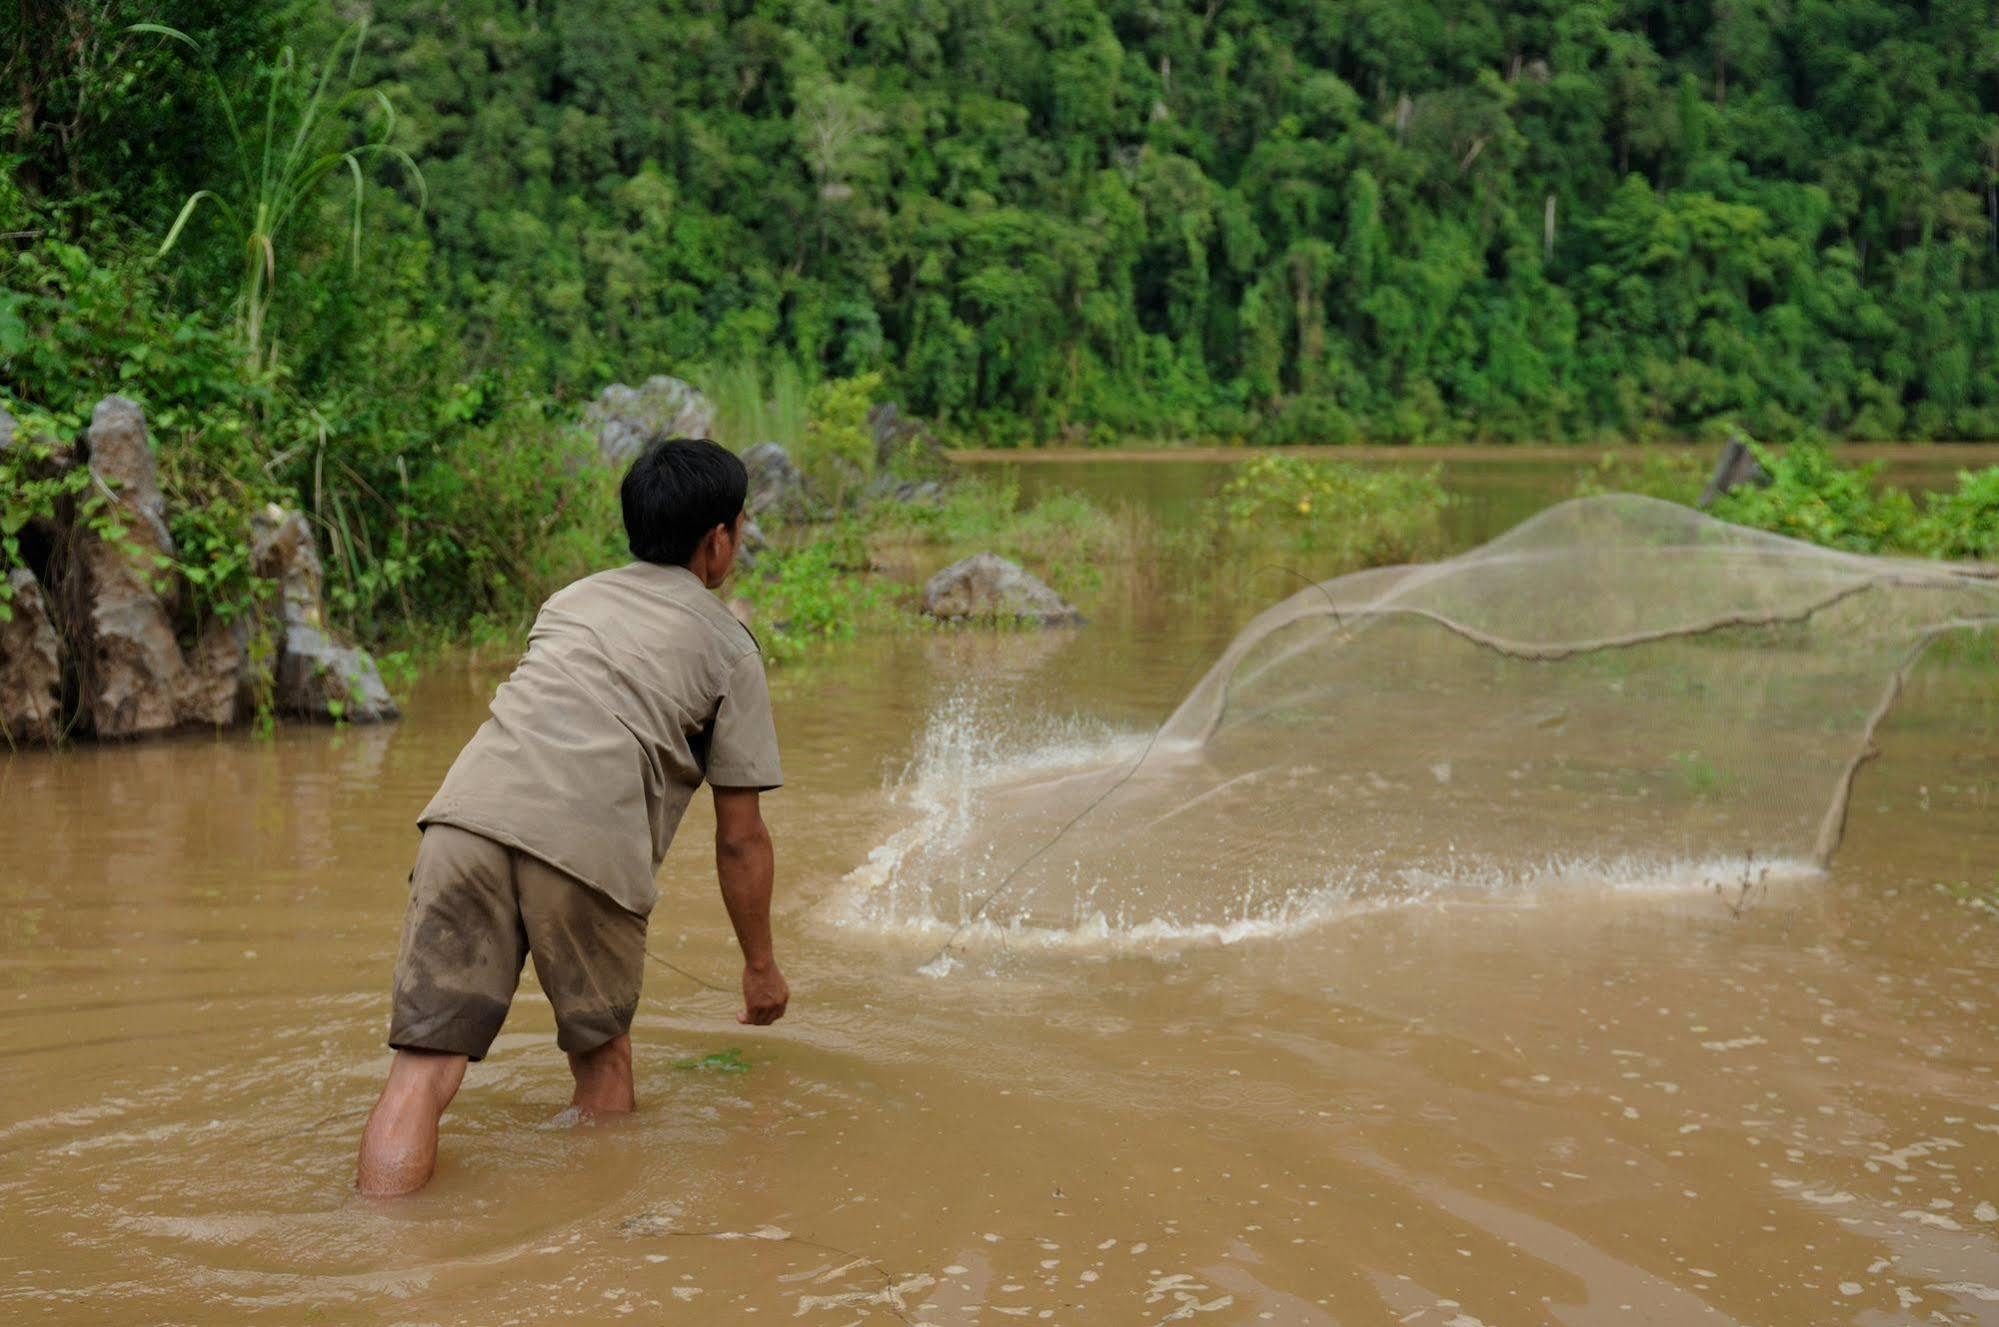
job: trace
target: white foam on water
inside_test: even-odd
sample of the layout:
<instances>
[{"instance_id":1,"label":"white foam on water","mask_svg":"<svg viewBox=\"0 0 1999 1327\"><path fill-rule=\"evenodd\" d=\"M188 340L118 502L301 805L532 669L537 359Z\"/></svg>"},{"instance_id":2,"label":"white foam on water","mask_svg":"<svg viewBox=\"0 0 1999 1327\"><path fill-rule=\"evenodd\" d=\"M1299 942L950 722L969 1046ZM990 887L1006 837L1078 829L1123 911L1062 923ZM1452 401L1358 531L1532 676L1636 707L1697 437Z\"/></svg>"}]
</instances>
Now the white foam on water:
<instances>
[{"instance_id":1,"label":"white foam on water","mask_svg":"<svg viewBox=\"0 0 1999 1327\"><path fill-rule=\"evenodd\" d=\"M959 966L955 954L996 950L1054 954L1162 953L1285 939L1383 910L1472 904L1531 906L1567 895L1719 896L1739 903L1745 889L1810 880L1823 873L1808 861L1784 858L1569 853L1530 863L1485 861L1451 854L1443 865L1413 866L1373 861L1337 867L1305 880L1275 881L1249 870L1202 896L1200 916L1183 913L1112 886L1127 882L1072 877L1066 899L1040 899L1033 915L1024 915L1009 895L1018 866L1143 762L1149 779L1187 754L1159 749L1148 737L1075 722L1026 734L995 725L962 695L937 710L890 796L912 817L844 878L819 910L819 919L839 931L910 948L942 947L919 969L925 976L946 977ZM1049 800L1041 838L994 836L1009 850L1002 858L981 835L996 792ZM958 878L940 882L937 867L948 861ZM1059 861L1059 841L1047 860Z\"/></svg>"}]
</instances>

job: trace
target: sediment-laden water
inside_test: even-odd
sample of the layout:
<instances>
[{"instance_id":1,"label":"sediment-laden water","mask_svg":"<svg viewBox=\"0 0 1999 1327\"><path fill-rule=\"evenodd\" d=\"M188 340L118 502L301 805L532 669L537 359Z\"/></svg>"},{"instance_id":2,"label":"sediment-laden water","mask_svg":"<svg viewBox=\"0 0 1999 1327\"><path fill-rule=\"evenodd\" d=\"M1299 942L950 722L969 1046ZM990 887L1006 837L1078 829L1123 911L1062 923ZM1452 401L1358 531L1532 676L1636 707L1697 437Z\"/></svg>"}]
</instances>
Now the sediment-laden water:
<instances>
[{"instance_id":1,"label":"sediment-laden water","mask_svg":"<svg viewBox=\"0 0 1999 1327\"><path fill-rule=\"evenodd\" d=\"M452 666L427 678L398 726L0 757L0 1317L10 1322L741 1322L1692 1323L1999 1322L1999 919L1960 896L1999 888L1999 684L1988 663L1943 657L1919 667L1859 783L1845 845L1829 869L1744 878L1720 860L1621 871L1579 843L1569 869L1379 901L1328 894L1305 907L1185 918L1077 912L966 940L941 977L932 959L951 929L915 895L880 892L915 846L1007 781L1099 778L1142 745L1255 607L1192 596L1114 605L1083 632L859 641L773 679L790 786L767 800L780 869L779 947L795 1003L775 1029L739 1029L733 999L656 966L636 1025L641 1112L610 1127L560 1127L568 1076L530 970L507 1029L447 1117L439 1178L416 1199L379 1205L350 1193L354 1140L382 1073L389 976L419 809L471 728L505 665ZM738 972L696 813L663 872L654 953L723 988Z\"/></svg>"}]
</instances>

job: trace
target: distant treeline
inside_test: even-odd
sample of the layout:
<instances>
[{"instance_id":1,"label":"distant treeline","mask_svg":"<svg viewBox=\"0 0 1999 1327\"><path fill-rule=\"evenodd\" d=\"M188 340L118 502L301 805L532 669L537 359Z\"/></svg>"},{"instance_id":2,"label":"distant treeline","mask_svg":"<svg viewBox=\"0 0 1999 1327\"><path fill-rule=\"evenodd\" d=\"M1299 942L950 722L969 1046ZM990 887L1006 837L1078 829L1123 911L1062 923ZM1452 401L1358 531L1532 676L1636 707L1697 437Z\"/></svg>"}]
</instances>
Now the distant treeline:
<instances>
[{"instance_id":1,"label":"distant treeline","mask_svg":"<svg viewBox=\"0 0 1999 1327\"><path fill-rule=\"evenodd\" d=\"M344 52L335 86L380 90L337 107L352 145L386 139L411 158L370 157L360 267L352 270L348 168L328 178L274 266L270 359L306 399L339 398L365 414L400 396L455 394L468 418L501 393L584 396L613 377L746 364L822 378L880 371L910 409L992 437L1225 434L1293 441L1685 437L1733 420L1759 436L1999 437L1999 30L1990 0L1257 0L746 0L376 0L350 81ZM21 0L5 24L8 106L0 112L0 229L17 252L55 234L107 265L142 254L162 315L227 323L244 261L221 210L197 208L176 251L153 268L150 253L192 191L235 178L228 129L192 49L127 25L168 23L198 42L256 119L279 45L310 67L362 7L266 0ZM21 378L32 319L0 306L0 377Z\"/></svg>"}]
</instances>

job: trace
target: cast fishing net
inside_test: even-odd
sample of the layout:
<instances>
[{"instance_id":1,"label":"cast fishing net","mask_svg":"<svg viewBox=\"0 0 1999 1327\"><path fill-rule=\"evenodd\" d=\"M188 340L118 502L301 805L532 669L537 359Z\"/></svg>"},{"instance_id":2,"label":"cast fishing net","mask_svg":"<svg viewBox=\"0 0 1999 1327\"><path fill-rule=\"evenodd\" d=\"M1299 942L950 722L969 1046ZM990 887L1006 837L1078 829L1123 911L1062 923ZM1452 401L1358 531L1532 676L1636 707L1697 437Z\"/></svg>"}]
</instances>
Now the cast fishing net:
<instances>
[{"instance_id":1,"label":"cast fishing net","mask_svg":"<svg viewBox=\"0 0 1999 1327\"><path fill-rule=\"evenodd\" d=\"M1450 891L1508 890L1558 877L1677 881L1738 869L1813 871L1839 846L1854 780L1912 668L1937 640L1999 624L1999 584L1945 564L1845 554L1714 520L1669 502L1618 494L1561 504L1477 550L1437 563L1364 571L1301 590L1254 619L1150 741L972 782L875 857L852 907L873 920L956 940L981 927L1023 937L1241 935L1289 927L1316 914Z\"/></svg>"}]
</instances>

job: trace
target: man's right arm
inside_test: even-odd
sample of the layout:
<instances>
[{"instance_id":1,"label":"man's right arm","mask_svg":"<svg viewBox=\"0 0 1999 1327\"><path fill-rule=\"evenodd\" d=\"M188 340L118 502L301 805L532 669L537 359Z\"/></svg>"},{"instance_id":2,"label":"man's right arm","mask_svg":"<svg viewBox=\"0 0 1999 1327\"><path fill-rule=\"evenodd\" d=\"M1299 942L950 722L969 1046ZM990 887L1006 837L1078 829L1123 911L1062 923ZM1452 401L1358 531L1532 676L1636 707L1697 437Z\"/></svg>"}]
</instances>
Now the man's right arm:
<instances>
[{"instance_id":1,"label":"man's right arm","mask_svg":"<svg viewBox=\"0 0 1999 1327\"><path fill-rule=\"evenodd\" d=\"M761 816L758 789L713 788L716 817L716 866L722 897L745 958L743 981L744 1008L738 1015L738 1022L761 1026L771 1024L784 1015L789 995L788 987L775 962L770 927L770 907L774 876L774 854L769 834Z\"/></svg>"}]
</instances>

